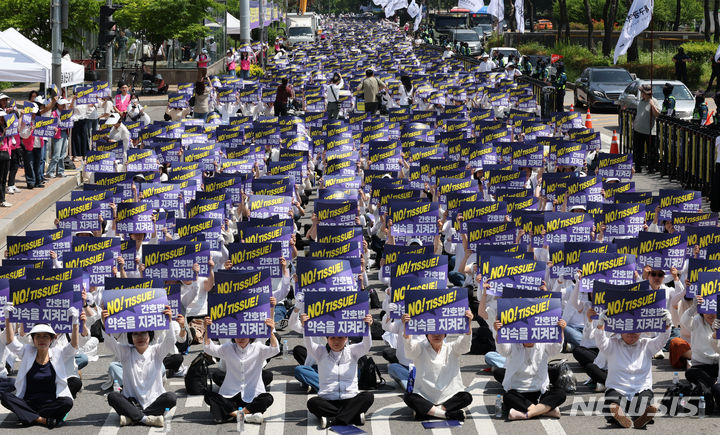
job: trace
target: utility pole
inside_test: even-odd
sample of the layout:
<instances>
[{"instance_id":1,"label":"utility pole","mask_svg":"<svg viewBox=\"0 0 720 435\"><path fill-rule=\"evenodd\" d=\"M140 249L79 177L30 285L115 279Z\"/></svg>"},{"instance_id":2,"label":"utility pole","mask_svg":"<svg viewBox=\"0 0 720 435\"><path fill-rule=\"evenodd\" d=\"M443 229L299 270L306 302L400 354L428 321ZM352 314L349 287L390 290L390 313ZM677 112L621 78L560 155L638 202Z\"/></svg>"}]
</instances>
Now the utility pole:
<instances>
[{"instance_id":1,"label":"utility pole","mask_svg":"<svg viewBox=\"0 0 720 435\"><path fill-rule=\"evenodd\" d=\"M239 0L239 10L240 32L240 39L242 43L251 43L250 28L250 11L249 0Z\"/></svg>"},{"instance_id":2,"label":"utility pole","mask_svg":"<svg viewBox=\"0 0 720 435\"><path fill-rule=\"evenodd\" d=\"M284 0L285 12L284 20L285 22L285 31L287 37L288 35L289 24L288 11L288 0Z\"/></svg>"},{"instance_id":3,"label":"utility pole","mask_svg":"<svg viewBox=\"0 0 720 435\"><path fill-rule=\"evenodd\" d=\"M259 0L259 26L260 34L261 54L262 52L261 59L261 65L264 71L266 64L265 66L266 58L264 48L265 37L264 36L265 32L265 28L264 21L265 23L264 4L264 0Z\"/></svg>"},{"instance_id":4,"label":"utility pole","mask_svg":"<svg viewBox=\"0 0 720 435\"><path fill-rule=\"evenodd\" d=\"M106 54L105 59L105 65L107 68L107 80L110 87L112 90L113 76L113 40L108 45ZM105 6L112 8L112 0L105 0ZM142 50L142 47L139 48Z\"/></svg>"},{"instance_id":5,"label":"utility pole","mask_svg":"<svg viewBox=\"0 0 720 435\"><path fill-rule=\"evenodd\" d=\"M62 45L61 0L52 0L51 18L52 26L52 39L51 43L52 59L51 61L52 65L52 83L56 85L59 91L62 86L62 59L61 55Z\"/></svg>"}]
</instances>

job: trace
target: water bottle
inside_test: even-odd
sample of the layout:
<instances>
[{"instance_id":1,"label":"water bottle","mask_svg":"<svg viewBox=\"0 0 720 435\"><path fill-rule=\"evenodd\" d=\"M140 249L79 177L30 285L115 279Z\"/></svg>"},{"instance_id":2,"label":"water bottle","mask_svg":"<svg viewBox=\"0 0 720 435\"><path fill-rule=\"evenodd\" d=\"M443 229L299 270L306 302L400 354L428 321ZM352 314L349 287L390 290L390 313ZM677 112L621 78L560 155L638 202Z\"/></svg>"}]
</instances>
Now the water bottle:
<instances>
[{"instance_id":1,"label":"water bottle","mask_svg":"<svg viewBox=\"0 0 720 435\"><path fill-rule=\"evenodd\" d=\"M237 412L237 416L236 431L241 434L244 430L244 414L242 410L242 408L238 408Z\"/></svg>"},{"instance_id":2,"label":"water bottle","mask_svg":"<svg viewBox=\"0 0 720 435\"><path fill-rule=\"evenodd\" d=\"M282 359L287 360L288 358L289 351L288 344L288 340L284 338L283 342Z\"/></svg>"},{"instance_id":3,"label":"water bottle","mask_svg":"<svg viewBox=\"0 0 720 435\"><path fill-rule=\"evenodd\" d=\"M678 372L674 372L673 379L673 385L678 385L679 383L679 377Z\"/></svg>"},{"instance_id":4,"label":"water bottle","mask_svg":"<svg viewBox=\"0 0 720 435\"><path fill-rule=\"evenodd\" d=\"M705 418L706 405L704 396L701 396L700 399L698 407L698 418L702 419Z\"/></svg>"},{"instance_id":5,"label":"water bottle","mask_svg":"<svg viewBox=\"0 0 720 435\"><path fill-rule=\"evenodd\" d=\"M500 419L501 419L503 415L502 406L502 396L499 394L497 394L495 404L495 418Z\"/></svg>"},{"instance_id":6,"label":"water bottle","mask_svg":"<svg viewBox=\"0 0 720 435\"><path fill-rule=\"evenodd\" d=\"M409 371L406 389L408 393L412 393L413 392L416 373L416 369L414 365L415 364L410 364L409 367Z\"/></svg>"},{"instance_id":7,"label":"water bottle","mask_svg":"<svg viewBox=\"0 0 720 435\"><path fill-rule=\"evenodd\" d=\"M682 392L679 395L679 406L684 409L679 410L683 412L686 404L686 401Z\"/></svg>"},{"instance_id":8,"label":"water bottle","mask_svg":"<svg viewBox=\"0 0 720 435\"><path fill-rule=\"evenodd\" d=\"M171 425L171 420L172 416L170 414L170 409L165 407L165 411L163 417L165 418L163 419L164 431L166 433L171 433L172 430Z\"/></svg>"},{"instance_id":9,"label":"water bottle","mask_svg":"<svg viewBox=\"0 0 720 435\"><path fill-rule=\"evenodd\" d=\"M121 390L121 388L118 381L116 379L113 383L113 391L119 393Z\"/></svg>"}]
</instances>

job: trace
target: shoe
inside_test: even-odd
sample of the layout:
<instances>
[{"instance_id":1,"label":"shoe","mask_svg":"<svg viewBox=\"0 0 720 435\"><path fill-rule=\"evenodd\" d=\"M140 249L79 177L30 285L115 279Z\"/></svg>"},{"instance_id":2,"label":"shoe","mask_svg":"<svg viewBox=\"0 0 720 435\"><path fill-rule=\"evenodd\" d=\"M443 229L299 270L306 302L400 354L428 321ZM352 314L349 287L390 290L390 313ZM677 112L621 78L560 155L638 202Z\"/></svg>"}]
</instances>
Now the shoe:
<instances>
[{"instance_id":1,"label":"shoe","mask_svg":"<svg viewBox=\"0 0 720 435\"><path fill-rule=\"evenodd\" d=\"M280 320L276 326L276 330L279 331L281 331L285 329L288 325L288 319L283 318L283 319Z\"/></svg>"},{"instance_id":2,"label":"shoe","mask_svg":"<svg viewBox=\"0 0 720 435\"><path fill-rule=\"evenodd\" d=\"M247 415L243 420L247 423L258 424L262 424L263 420L263 415L260 413L252 413L254 414Z\"/></svg>"},{"instance_id":3,"label":"shoe","mask_svg":"<svg viewBox=\"0 0 720 435\"><path fill-rule=\"evenodd\" d=\"M365 413L360 413L359 416L359 425L364 425L366 421L366 418Z\"/></svg>"},{"instance_id":4,"label":"shoe","mask_svg":"<svg viewBox=\"0 0 720 435\"><path fill-rule=\"evenodd\" d=\"M66 174L64 173L60 173L56 174L57 179L58 178L62 178L66 177Z\"/></svg>"},{"instance_id":5,"label":"shoe","mask_svg":"<svg viewBox=\"0 0 720 435\"><path fill-rule=\"evenodd\" d=\"M34 189L35 186L31 185L27 185L27 189L30 190Z\"/></svg>"},{"instance_id":6,"label":"shoe","mask_svg":"<svg viewBox=\"0 0 720 435\"><path fill-rule=\"evenodd\" d=\"M50 173L44 175L45 179L48 179L55 178L55 175L53 174L48 174Z\"/></svg>"},{"instance_id":7,"label":"shoe","mask_svg":"<svg viewBox=\"0 0 720 435\"><path fill-rule=\"evenodd\" d=\"M123 427L124 426L129 426L133 424L132 420L126 416L122 415L120 417L120 421L119 426Z\"/></svg>"},{"instance_id":8,"label":"shoe","mask_svg":"<svg viewBox=\"0 0 720 435\"><path fill-rule=\"evenodd\" d=\"M320 422L320 428L322 429L326 429L328 426L328 421L327 417L321 417Z\"/></svg>"},{"instance_id":9,"label":"shoe","mask_svg":"<svg viewBox=\"0 0 720 435\"><path fill-rule=\"evenodd\" d=\"M597 392L605 392L606 388L604 384L602 383L597 383L595 386L594 391Z\"/></svg>"},{"instance_id":10,"label":"shoe","mask_svg":"<svg viewBox=\"0 0 720 435\"><path fill-rule=\"evenodd\" d=\"M6 201L5 201L1 203L0 202L0 207L11 207L12 205L13 204Z\"/></svg>"},{"instance_id":11,"label":"shoe","mask_svg":"<svg viewBox=\"0 0 720 435\"><path fill-rule=\"evenodd\" d=\"M44 188L45 186L44 182L42 182L40 183L35 185L35 187L40 188Z\"/></svg>"},{"instance_id":12,"label":"shoe","mask_svg":"<svg viewBox=\"0 0 720 435\"><path fill-rule=\"evenodd\" d=\"M15 187L13 186L8 186L6 190L6 193L9 194L14 194L15 192Z\"/></svg>"},{"instance_id":13,"label":"shoe","mask_svg":"<svg viewBox=\"0 0 720 435\"><path fill-rule=\"evenodd\" d=\"M648 405L643 414L635 419L633 422L633 427L639 429L645 427L653 418L657 411L657 407L653 405Z\"/></svg>"},{"instance_id":14,"label":"shoe","mask_svg":"<svg viewBox=\"0 0 720 435\"><path fill-rule=\"evenodd\" d=\"M184 377L187 372L188 368L189 367L183 364L175 373L175 376L178 377Z\"/></svg>"},{"instance_id":15,"label":"shoe","mask_svg":"<svg viewBox=\"0 0 720 435\"><path fill-rule=\"evenodd\" d=\"M166 369L165 374L165 379L167 379L175 376L176 372L175 370Z\"/></svg>"},{"instance_id":16,"label":"shoe","mask_svg":"<svg viewBox=\"0 0 720 435\"><path fill-rule=\"evenodd\" d=\"M630 428L633 423L631 420L624 412L618 404L614 403L610 405L610 411L615 421L621 426L625 428Z\"/></svg>"},{"instance_id":17,"label":"shoe","mask_svg":"<svg viewBox=\"0 0 720 435\"><path fill-rule=\"evenodd\" d=\"M446 418L449 420L465 421L465 412L461 409L462 410L458 410L446 412Z\"/></svg>"},{"instance_id":18,"label":"shoe","mask_svg":"<svg viewBox=\"0 0 720 435\"><path fill-rule=\"evenodd\" d=\"M660 360L665 359L665 356L662 350L656 354L654 355L654 359L658 359Z\"/></svg>"},{"instance_id":19,"label":"shoe","mask_svg":"<svg viewBox=\"0 0 720 435\"><path fill-rule=\"evenodd\" d=\"M63 422L63 420L51 418L47 418L46 421L46 426L50 429L56 428L62 426Z\"/></svg>"},{"instance_id":20,"label":"shoe","mask_svg":"<svg viewBox=\"0 0 720 435\"><path fill-rule=\"evenodd\" d=\"M161 415L157 416L147 416L147 420L145 424L148 426L161 427L165 426L164 425L164 417Z\"/></svg>"},{"instance_id":21,"label":"shoe","mask_svg":"<svg viewBox=\"0 0 720 435\"><path fill-rule=\"evenodd\" d=\"M305 390L306 390L306 393L311 394L313 391L313 387L308 385Z\"/></svg>"}]
</instances>

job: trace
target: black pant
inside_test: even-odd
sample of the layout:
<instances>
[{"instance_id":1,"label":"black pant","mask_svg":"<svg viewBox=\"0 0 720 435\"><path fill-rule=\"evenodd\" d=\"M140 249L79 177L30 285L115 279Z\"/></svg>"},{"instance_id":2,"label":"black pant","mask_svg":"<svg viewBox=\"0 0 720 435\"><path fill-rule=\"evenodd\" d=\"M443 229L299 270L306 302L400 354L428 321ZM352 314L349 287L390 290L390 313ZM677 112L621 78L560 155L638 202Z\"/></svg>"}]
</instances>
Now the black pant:
<instances>
[{"instance_id":1,"label":"black pant","mask_svg":"<svg viewBox=\"0 0 720 435\"><path fill-rule=\"evenodd\" d=\"M84 157L89 149L89 136L92 126L92 120L84 119L75 122L73 127L71 136L72 140L71 142L72 155L75 157Z\"/></svg>"},{"instance_id":2,"label":"black pant","mask_svg":"<svg viewBox=\"0 0 720 435\"><path fill-rule=\"evenodd\" d=\"M38 417L50 418L58 420L62 420L73 407L73 400L68 397L62 396L48 402L42 403L36 403L22 399L11 393L7 392L0 395L0 403L6 408L17 416L19 421L24 425L32 425Z\"/></svg>"},{"instance_id":3,"label":"black pant","mask_svg":"<svg viewBox=\"0 0 720 435\"><path fill-rule=\"evenodd\" d=\"M415 411L417 416L426 416L432 407L436 405L418 394L414 393L405 393L403 400L411 409ZM468 406L472 403L472 397L470 393L462 391L457 393L447 400L439 405L442 405L446 411L454 411L462 409Z\"/></svg>"},{"instance_id":4,"label":"black pant","mask_svg":"<svg viewBox=\"0 0 720 435\"><path fill-rule=\"evenodd\" d=\"M695 364L686 370L685 375L689 382L697 384L701 386L706 394L710 391L711 387L716 383L718 374L718 363L713 364Z\"/></svg>"},{"instance_id":5,"label":"black pant","mask_svg":"<svg viewBox=\"0 0 720 435\"><path fill-rule=\"evenodd\" d=\"M383 348L382 354L383 358L390 363L399 363L399 361L396 355L396 349L395 349L388 347L384 349Z\"/></svg>"},{"instance_id":6,"label":"black pant","mask_svg":"<svg viewBox=\"0 0 720 435\"><path fill-rule=\"evenodd\" d=\"M636 172L639 173L642 171L642 167L645 162L645 151L647 147L647 163L648 171L654 172L657 162L657 150L653 150L653 143L652 136L648 134L644 134L633 130L633 149L632 153Z\"/></svg>"},{"instance_id":7,"label":"black pant","mask_svg":"<svg viewBox=\"0 0 720 435\"><path fill-rule=\"evenodd\" d=\"M520 392L516 390L511 390L505 393L503 397L503 406L504 410L515 409L521 412L526 413L531 405L543 404L553 409L561 405L566 401L566 393L562 388L551 386L544 394L539 391L531 392Z\"/></svg>"},{"instance_id":8,"label":"black pant","mask_svg":"<svg viewBox=\"0 0 720 435\"><path fill-rule=\"evenodd\" d=\"M604 412L609 412L609 406L614 403L619 405L622 407L625 414L631 417L636 417L642 415L647 407L652 403L653 393L651 390L644 390L639 392L629 403L626 396L614 389L609 389L605 391L604 404ZM613 422L614 418L610 415L606 415L606 419Z\"/></svg>"},{"instance_id":9,"label":"black pant","mask_svg":"<svg viewBox=\"0 0 720 435\"><path fill-rule=\"evenodd\" d=\"M300 345L298 345L293 348L292 352L293 356L300 365L304 365L307 358L307 350L304 346Z\"/></svg>"},{"instance_id":10,"label":"black pant","mask_svg":"<svg viewBox=\"0 0 720 435\"><path fill-rule=\"evenodd\" d=\"M5 196L8 177L10 165L10 159L6 160L0 160L0 202L5 202Z\"/></svg>"},{"instance_id":11,"label":"black pant","mask_svg":"<svg viewBox=\"0 0 720 435\"><path fill-rule=\"evenodd\" d=\"M378 111L379 104L376 100L376 102L365 102L365 112L372 114L374 114Z\"/></svg>"},{"instance_id":12,"label":"black pant","mask_svg":"<svg viewBox=\"0 0 720 435\"><path fill-rule=\"evenodd\" d=\"M720 89L720 71L714 64L711 71L711 76L707 87L706 92L710 90L712 86L713 80L716 80L716 94Z\"/></svg>"},{"instance_id":13,"label":"black pant","mask_svg":"<svg viewBox=\"0 0 720 435\"><path fill-rule=\"evenodd\" d=\"M73 377L68 377L67 380L68 387L73 398L74 400L77 396L77 394L82 388L82 381L79 377L71 376Z\"/></svg>"},{"instance_id":14,"label":"black pant","mask_svg":"<svg viewBox=\"0 0 720 435\"><path fill-rule=\"evenodd\" d=\"M607 377L607 370L600 369L594 362L599 352L598 348L588 348L580 346L573 349L573 355L583 369L594 382L604 384Z\"/></svg>"},{"instance_id":15,"label":"black pant","mask_svg":"<svg viewBox=\"0 0 720 435\"><path fill-rule=\"evenodd\" d=\"M21 148L17 148L19 149L12 150L9 169L7 186L15 186L16 176L19 167L22 161L22 156L23 152Z\"/></svg>"},{"instance_id":16,"label":"black pant","mask_svg":"<svg viewBox=\"0 0 720 435\"><path fill-rule=\"evenodd\" d=\"M204 400L210 407L210 412L215 422L221 422L228 418L232 412L242 408L247 408L250 413L264 413L272 404L274 400L271 394L267 393L262 393L257 396L249 403L242 401L242 391L231 398L226 398L215 392L209 392L204 395Z\"/></svg>"},{"instance_id":17,"label":"black pant","mask_svg":"<svg viewBox=\"0 0 720 435\"><path fill-rule=\"evenodd\" d=\"M560 373L559 366L557 365L552 366L548 365L548 375L550 383L552 384L556 383L559 377ZM502 384L504 380L506 370L505 368L493 367L492 370L492 374L494 378L498 383Z\"/></svg>"},{"instance_id":18,"label":"black pant","mask_svg":"<svg viewBox=\"0 0 720 435\"><path fill-rule=\"evenodd\" d=\"M564 111L564 100L566 91L565 89L561 90L557 89L559 90L556 90L556 95L555 108L557 112L561 112Z\"/></svg>"},{"instance_id":19,"label":"black pant","mask_svg":"<svg viewBox=\"0 0 720 435\"><path fill-rule=\"evenodd\" d=\"M145 415L154 416L163 415L166 409L170 409L176 406L177 400L176 394L172 392L166 392L162 394L153 402L145 408L143 410L135 398L127 398L120 393L114 391L108 394L108 403L119 415L128 417L132 422L136 423L140 422Z\"/></svg>"},{"instance_id":20,"label":"black pant","mask_svg":"<svg viewBox=\"0 0 720 435\"><path fill-rule=\"evenodd\" d=\"M178 371L182 364L184 360L182 354L172 354L167 356L163 359L163 363L164 367L168 370L174 371Z\"/></svg>"},{"instance_id":21,"label":"black pant","mask_svg":"<svg viewBox=\"0 0 720 435\"><path fill-rule=\"evenodd\" d=\"M676 68L675 74L676 80L682 81L683 83L687 83L688 81L687 68L683 63L683 68Z\"/></svg>"},{"instance_id":22,"label":"black pant","mask_svg":"<svg viewBox=\"0 0 720 435\"><path fill-rule=\"evenodd\" d=\"M319 418L326 417L334 425L341 425L360 424L359 414L367 412L374 401L374 395L370 392L360 392L352 399L330 400L317 396L308 400L307 405L309 411Z\"/></svg>"},{"instance_id":23,"label":"black pant","mask_svg":"<svg viewBox=\"0 0 720 435\"><path fill-rule=\"evenodd\" d=\"M277 116L287 116L288 114L287 104L281 104L277 102L275 102L273 107L274 109L274 115Z\"/></svg>"},{"instance_id":24,"label":"black pant","mask_svg":"<svg viewBox=\"0 0 720 435\"><path fill-rule=\"evenodd\" d=\"M225 372L219 369L215 368L211 368L210 371L211 379L216 385L221 386L224 381L225 376ZM268 370L263 369L261 374L263 383L266 388L270 385L274 377L272 372Z\"/></svg>"},{"instance_id":25,"label":"black pant","mask_svg":"<svg viewBox=\"0 0 720 435\"><path fill-rule=\"evenodd\" d=\"M337 119L339 113L339 109L340 107L338 102L328 102L327 105L327 112L326 112L329 119Z\"/></svg>"}]
</instances>

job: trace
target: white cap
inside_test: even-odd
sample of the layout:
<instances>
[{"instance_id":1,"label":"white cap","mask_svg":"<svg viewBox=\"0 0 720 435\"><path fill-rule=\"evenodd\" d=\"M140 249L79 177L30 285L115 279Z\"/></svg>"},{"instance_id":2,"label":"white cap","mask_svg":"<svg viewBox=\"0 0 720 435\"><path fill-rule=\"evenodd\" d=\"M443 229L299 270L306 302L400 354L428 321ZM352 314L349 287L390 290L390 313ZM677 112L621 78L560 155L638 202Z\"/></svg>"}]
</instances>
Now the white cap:
<instances>
[{"instance_id":1,"label":"white cap","mask_svg":"<svg viewBox=\"0 0 720 435\"><path fill-rule=\"evenodd\" d=\"M506 68L513 67L515 67L515 64L513 62L509 62L506 66Z\"/></svg>"},{"instance_id":2,"label":"white cap","mask_svg":"<svg viewBox=\"0 0 720 435\"><path fill-rule=\"evenodd\" d=\"M34 102L38 104L45 105L46 103L42 96L37 96L34 101Z\"/></svg>"},{"instance_id":3,"label":"white cap","mask_svg":"<svg viewBox=\"0 0 720 435\"><path fill-rule=\"evenodd\" d=\"M113 125L117 124L120 120L120 115L118 114L113 114L108 118L104 124L107 125Z\"/></svg>"},{"instance_id":4,"label":"white cap","mask_svg":"<svg viewBox=\"0 0 720 435\"><path fill-rule=\"evenodd\" d=\"M84 230L83 231L79 231L72 234L75 236L81 236L85 235L93 237L94 235L92 231Z\"/></svg>"},{"instance_id":5,"label":"white cap","mask_svg":"<svg viewBox=\"0 0 720 435\"><path fill-rule=\"evenodd\" d=\"M55 331L52 328L52 327L46 324L37 324L29 331L30 335L37 333L48 333L54 336L56 335Z\"/></svg>"},{"instance_id":6,"label":"white cap","mask_svg":"<svg viewBox=\"0 0 720 435\"><path fill-rule=\"evenodd\" d=\"M420 245L418 246L423 246L423 245L422 241L418 238L413 238L409 240L408 245L409 246L415 244Z\"/></svg>"},{"instance_id":7,"label":"white cap","mask_svg":"<svg viewBox=\"0 0 720 435\"><path fill-rule=\"evenodd\" d=\"M620 182L620 179L616 177L611 177L606 179L606 182Z\"/></svg>"},{"instance_id":8,"label":"white cap","mask_svg":"<svg viewBox=\"0 0 720 435\"><path fill-rule=\"evenodd\" d=\"M0 100L4 99L8 99L11 98L7 95L3 93L0 93Z\"/></svg>"},{"instance_id":9,"label":"white cap","mask_svg":"<svg viewBox=\"0 0 720 435\"><path fill-rule=\"evenodd\" d=\"M577 205L572 205L570 208L571 211L577 209L583 210L587 210L585 205L579 204L575 204Z\"/></svg>"},{"instance_id":10,"label":"white cap","mask_svg":"<svg viewBox=\"0 0 720 435\"><path fill-rule=\"evenodd\" d=\"M64 98L62 98L57 101L57 104L61 105L68 104L71 102Z\"/></svg>"}]
</instances>

